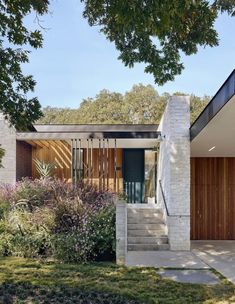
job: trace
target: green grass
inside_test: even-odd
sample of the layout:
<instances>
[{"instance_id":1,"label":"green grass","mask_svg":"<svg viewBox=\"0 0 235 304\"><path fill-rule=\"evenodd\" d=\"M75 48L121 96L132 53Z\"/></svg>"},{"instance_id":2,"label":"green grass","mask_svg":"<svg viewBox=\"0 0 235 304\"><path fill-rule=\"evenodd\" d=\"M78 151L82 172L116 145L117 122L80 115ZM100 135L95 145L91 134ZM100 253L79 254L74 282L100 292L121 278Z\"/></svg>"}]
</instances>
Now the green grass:
<instances>
[{"instance_id":1,"label":"green grass","mask_svg":"<svg viewBox=\"0 0 235 304\"><path fill-rule=\"evenodd\" d=\"M186 284L178 283L168 280L161 279L154 268L133 268L119 267L114 264L108 263L94 263L86 265L77 265L53 263L49 263L26 259L9 257L11 258L0 258L0 303L51 303L81 303L85 304L97 303L110 303L114 304L129 303L177 303L181 304L196 303L235 303L235 286L229 283L222 277L220 284L212 287L201 285Z\"/></svg>"}]
</instances>

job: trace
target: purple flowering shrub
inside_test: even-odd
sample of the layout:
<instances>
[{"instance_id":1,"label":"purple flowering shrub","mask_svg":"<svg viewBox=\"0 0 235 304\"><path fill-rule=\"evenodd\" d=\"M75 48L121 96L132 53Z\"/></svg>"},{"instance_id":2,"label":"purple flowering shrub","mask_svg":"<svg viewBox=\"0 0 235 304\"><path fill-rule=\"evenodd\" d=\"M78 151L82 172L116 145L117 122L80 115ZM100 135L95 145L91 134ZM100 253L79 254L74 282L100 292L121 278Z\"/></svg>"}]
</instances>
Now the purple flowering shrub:
<instances>
[{"instance_id":1,"label":"purple flowering shrub","mask_svg":"<svg viewBox=\"0 0 235 304\"><path fill-rule=\"evenodd\" d=\"M66 183L60 180L50 178L33 180L25 179L17 183L14 187L7 185L0 185L0 254L5 255L14 255L28 257L51 257L68 262L85 262L91 260L114 257L115 247L115 217L114 194L107 191L99 191L96 187L86 183L80 182L75 187L71 184Z\"/></svg>"}]
</instances>

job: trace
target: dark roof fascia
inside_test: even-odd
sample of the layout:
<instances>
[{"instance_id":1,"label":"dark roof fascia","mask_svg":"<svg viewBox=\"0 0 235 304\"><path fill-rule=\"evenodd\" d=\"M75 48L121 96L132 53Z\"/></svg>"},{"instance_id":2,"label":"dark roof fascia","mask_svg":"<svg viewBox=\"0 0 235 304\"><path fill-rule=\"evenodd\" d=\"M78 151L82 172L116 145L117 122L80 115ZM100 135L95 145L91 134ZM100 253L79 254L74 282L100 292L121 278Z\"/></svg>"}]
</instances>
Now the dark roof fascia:
<instances>
[{"instance_id":1,"label":"dark roof fascia","mask_svg":"<svg viewBox=\"0 0 235 304\"><path fill-rule=\"evenodd\" d=\"M191 126L190 129L190 137L191 141L197 136L216 115L226 104L235 94L235 68L214 96L202 112Z\"/></svg>"},{"instance_id":2,"label":"dark roof fascia","mask_svg":"<svg viewBox=\"0 0 235 304\"><path fill-rule=\"evenodd\" d=\"M69 139L123 139L159 139L161 134L161 133L157 131L155 132L17 132L17 140L55 140L64 139L62 140Z\"/></svg>"},{"instance_id":3,"label":"dark roof fascia","mask_svg":"<svg viewBox=\"0 0 235 304\"><path fill-rule=\"evenodd\" d=\"M37 132L91 132L108 132L106 133L113 132L157 132L158 126L157 124L146 125L140 124L87 124L40 124L34 126Z\"/></svg>"}]
</instances>

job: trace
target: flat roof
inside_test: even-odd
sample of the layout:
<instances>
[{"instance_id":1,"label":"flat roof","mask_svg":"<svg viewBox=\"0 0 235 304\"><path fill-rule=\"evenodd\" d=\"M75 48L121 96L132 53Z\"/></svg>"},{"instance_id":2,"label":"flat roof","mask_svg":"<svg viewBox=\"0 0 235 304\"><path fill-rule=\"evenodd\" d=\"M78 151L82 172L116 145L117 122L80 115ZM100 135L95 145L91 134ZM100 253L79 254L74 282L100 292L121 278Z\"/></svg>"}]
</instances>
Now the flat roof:
<instances>
[{"instance_id":1,"label":"flat roof","mask_svg":"<svg viewBox=\"0 0 235 304\"><path fill-rule=\"evenodd\" d=\"M127 132L157 132L158 128L158 124L35 124L34 127L37 133L38 132L73 132Z\"/></svg>"},{"instance_id":2,"label":"flat roof","mask_svg":"<svg viewBox=\"0 0 235 304\"><path fill-rule=\"evenodd\" d=\"M235 68L232 72L208 104L202 112L191 126L190 129L190 135L191 141L197 136L216 115L226 104L235 94Z\"/></svg>"},{"instance_id":3,"label":"flat roof","mask_svg":"<svg viewBox=\"0 0 235 304\"><path fill-rule=\"evenodd\" d=\"M57 139L76 138L87 139L91 138L102 139L109 139L107 138L114 139L159 139L160 133L158 130L158 124L145 125L147 124L39 124L34 125L35 131L31 132L17 132L17 140L32 139Z\"/></svg>"}]
</instances>

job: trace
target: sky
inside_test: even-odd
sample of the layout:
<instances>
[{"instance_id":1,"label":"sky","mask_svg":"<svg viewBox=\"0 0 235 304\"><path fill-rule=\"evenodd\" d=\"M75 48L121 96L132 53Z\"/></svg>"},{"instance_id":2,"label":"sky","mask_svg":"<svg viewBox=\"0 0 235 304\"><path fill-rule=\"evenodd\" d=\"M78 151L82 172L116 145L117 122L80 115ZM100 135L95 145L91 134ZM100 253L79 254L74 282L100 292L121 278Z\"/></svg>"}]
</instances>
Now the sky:
<instances>
[{"instance_id":1,"label":"sky","mask_svg":"<svg viewBox=\"0 0 235 304\"><path fill-rule=\"evenodd\" d=\"M208 95L213 96L235 67L235 41L234 37L235 23L235 18L228 17L225 13L217 19L216 26L220 40L220 46L212 48L200 48L198 54L191 56L186 56L182 58L185 68L180 76L176 76L174 81L167 83L163 86L155 85L153 75L144 73L144 65L140 64L131 69L125 66L121 61L117 59L119 54L114 45L107 40L97 27L90 27L82 15L83 6L79 0L52 0L49 14L40 18L42 26L48 29L43 31L44 41L42 49L32 50L30 56L30 63L23 67L24 73L33 75L37 83L34 94L39 100L43 107L50 106L77 108L82 100L89 97L94 97L103 89L123 93L131 89L134 84L140 83L153 85L160 95L164 92L172 93L177 92L193 93L198 96ZM33 29L36 25L34 16L30 16L26 22Z\"/></svg>"}]
</instances>

